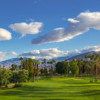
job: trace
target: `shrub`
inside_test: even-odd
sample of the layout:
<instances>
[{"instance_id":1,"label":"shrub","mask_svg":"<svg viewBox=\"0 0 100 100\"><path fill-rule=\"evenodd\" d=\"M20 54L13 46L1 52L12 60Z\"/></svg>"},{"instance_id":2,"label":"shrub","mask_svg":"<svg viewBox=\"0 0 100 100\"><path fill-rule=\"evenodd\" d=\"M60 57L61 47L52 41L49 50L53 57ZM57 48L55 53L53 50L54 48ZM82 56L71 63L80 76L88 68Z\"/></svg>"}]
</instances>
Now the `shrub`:
<instances>
[{"instance_id":1,"label":"shrub","mask_svg":"<svg viewBox=\"0 0 100 100\"><path fill-rule=\"evenodd\" d=\"M0 68L0 86L5 85L3 86L7 86L7 84L11 81L9 81L12 75L12 74L11 70L3 68Z\"/></svg>"},{"instance_id":2,"label":"shrub","mask_svg":"<svg viewBox=\"0 0 100 100\"><path fill-rule=\"evenodd\" d=\"M12 80L12 82L17 83L26 82L28 79L28 71L24 69L23 70L19 70L13 71Z\"/></svg>"},{"instance_id":3,"label":"shrub","mask_svg":"<svg viewBox=\"0 0 100 100\"><path fill-rule=\"evenodd\" d=\"M59 61L56 65L56 72L60 74L67 74L68 72L68 62L64 61L60 62Z\"/></svg>"}]
</instances>

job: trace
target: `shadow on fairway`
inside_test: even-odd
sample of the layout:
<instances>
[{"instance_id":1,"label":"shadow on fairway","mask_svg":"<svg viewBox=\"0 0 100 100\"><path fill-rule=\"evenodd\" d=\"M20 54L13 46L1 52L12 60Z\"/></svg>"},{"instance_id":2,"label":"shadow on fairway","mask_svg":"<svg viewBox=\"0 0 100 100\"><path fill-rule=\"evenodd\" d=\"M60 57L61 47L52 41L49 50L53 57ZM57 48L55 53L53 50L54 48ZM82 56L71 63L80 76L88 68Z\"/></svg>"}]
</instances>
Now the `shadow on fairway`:
<instances>
[{"instance_id":1,"label":"shadow on fairway","mask_svg":"<svg viewBox=\"0 0 100 100\"><path fill-rule=\"evenodd\" d=\"M72 100L74 99L70 99L75 97L77 98L81 97L82 99L84 96L88 96L87 97L100 95L100 90L97 90L93 89L95 90L92 89L91 91L90 86L91 88L94 87L100 87L100 85L95 85L97 84L93 85L94 84L89 85L85 83L81 83L77 82L74 81L74 84L71 80L71 85L69 86L64 85L66 84L70 84L70 82L61 82L64 83L60 86L58 87L52 86L54 87L45 86L41 86L41 83L40 86L34 86L34 85L32 86L28 85L23 87L19 87L11 89L3 90L4 91L0 92L0 96L16 96L24 98L20 100L27 100L27 98L30 98L35 100L36 99L41 98L43 100L50 100L49 97L51 97L51 100L67 100L68 97L68 100Z\"/></svg>"},{"instance_id":2,"label":"shadow on fairway","mask_svg":"<svg viewBox=\"0 0 100 100\"><path fill-rule=\"evenodd\" d=\"M63 100L67 100L68 96L69 97L78 97L91 96L96 95L94 96L99 95L100 95L100 91L98 90L89 90L76 92L76 89L82 87L80 88L88 87L88 85L86 86L69 86L63 87L65 86L57 88L51 87L44 87L30 86L26 86L17 88L11 89L6 90L1 93L0 94L0 95L7 96L15 96L24 97L26 99L30 97L31 98L36 98L34 99L40 98L44 100L49 100L51 99L46 98L49 97L53 98L50 100ZM67 91L67 89L69 90L71 88L75 89L75 92L73 89L73 92ZM56 99L56 97L61 97L60 98L59 98ZM65 89L66 89L65 91L61 91ZM63 98L64 96L66 99L64 99ZM71 100L73 99L69 99L68 100ZM62 97L62 99L59 99L61 98Z\"/></svg>"}]
</instances>

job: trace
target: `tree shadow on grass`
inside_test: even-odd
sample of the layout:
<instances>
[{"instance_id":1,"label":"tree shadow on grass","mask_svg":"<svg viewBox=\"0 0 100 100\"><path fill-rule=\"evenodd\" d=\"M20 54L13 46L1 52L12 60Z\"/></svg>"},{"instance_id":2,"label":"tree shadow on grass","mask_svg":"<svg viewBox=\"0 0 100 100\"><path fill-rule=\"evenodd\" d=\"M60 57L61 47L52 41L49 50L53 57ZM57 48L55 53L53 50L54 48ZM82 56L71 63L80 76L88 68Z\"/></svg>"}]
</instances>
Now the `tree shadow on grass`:
<instances>
[{"instance_id":1,"label":"tree shadow on grass","mask_svg":"<svg viewBox=\"0 0 100 100\"><path fill-rule=\"evenodd\" d=\"M81 92L85 95L83 96L92 96L96 95L94 96L100 95L100 90L89 90L85 91L83 91Z\"/></svg>"},{"instance_id":2,"label":"tree shadow on grass","mask_svg":"<svg viewBox=\"0 0 100 100\"><path fill-rule=\"evenodd\" d=\"M70 86L56 87L58 88L52 87L46 87L34 86L30 86L18 87L13 89L9 89L2 92L0 92L0 97L1 95L4 96L16 96L21 97L24 99L22 100L29 98L29 97L34 99L35 100L37 97L37 99L40 98L43 100L63 100L67 100L68 96L69 97L80 97L89 96L100 95L100 90L92 90L80 91L76 90L78 91L75 90L75 91L72 89L76 88L75 89L82 87L80 88L88 87L88 85L86 86ZM47 97L51 97L53 99L48 99ZM66 90L71 90L69 89L73 90L72 92ZM63 99L63 98L64 97L67 99ZM68 100L72 100L73 99L69 99ZM61 98L62 96L62 99L59 98ZM65 91L62 91L63 90ZM57 99L56 98L57 96Z\"/></svg>"},{"instance_id":3,"label":"tree shadow on grass","mask_svg":"<svg viewBox=\"0 0 100 100\"><path fill-rule=\"evenodd\" d=\"M27 98L27 97L34 98L40 98L44 100L49 100L51 99L46 99L47 97L51 97L52 99L51 100L66 100L68 99L63 99L63 97L67 98L67 97L71 97L70 93L66 93L65 91L61 92L61 90L64 88L60 88L48 87L50 88L46 87L41 87L33 86L35 87L30 86L27 86L23 87L15 88L14 90L12 89L6 90L8 91L2 91L4 92L0 93L0 95L5 96L17 96ZM76 95L78 93L74 93L74 96L80 96L78 95L80 94ZM62 96L62 99L59 98L61 98ZM54 91L55 90L57 91ZM56 98L57 96L57 99ZM56 99L53 99L54 98Z\"/></svg>"},{"instance_id":4,"label":"tree shadow on grass","mask_svg":"<svg viewBox=\"0 0 100 100\"><path fill-rule=\"evenodd\" d=\"M32 98L36 97L45 98L47 96L49 96L54 95L53 90L54 88L41 87L33 86L26 86L22 87L14 88L14 90L12 89L7 89L7 91L2 91L4 92L0 93L0 95L5 96L13 96L26 97L32 97Z\"/></svg>"}]
</instances>

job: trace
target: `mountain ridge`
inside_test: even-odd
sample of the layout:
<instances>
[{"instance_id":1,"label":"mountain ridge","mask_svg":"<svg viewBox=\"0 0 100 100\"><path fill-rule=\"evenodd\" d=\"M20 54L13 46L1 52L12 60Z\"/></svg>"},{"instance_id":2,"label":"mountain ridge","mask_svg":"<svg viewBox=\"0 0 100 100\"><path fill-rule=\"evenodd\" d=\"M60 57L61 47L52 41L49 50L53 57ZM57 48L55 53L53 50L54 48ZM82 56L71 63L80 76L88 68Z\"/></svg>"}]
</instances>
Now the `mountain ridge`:
<instances>
[{"instance_id":1,"label":"mountain ridge","mask_svg":"<svg viewBox=\"0 0 100 100\"><path fill-rule=\"evenodd\" d=\"M85 55L95 55L100 54L100 51L92 51L90 52L82 53L72 56L68 56L62 57L54 58L54 60L59 61L64 61L66 59L70 60L68 61L79 58L85 59ZM19 67L20 63L20 59L18 58L14 58L10 59L0 62L0 67L2 68L6 67L4 68L10 68L12 64L17 64ZM27 58L22 58L25 59L29 59Z\"/></svg>"}]
</instances>

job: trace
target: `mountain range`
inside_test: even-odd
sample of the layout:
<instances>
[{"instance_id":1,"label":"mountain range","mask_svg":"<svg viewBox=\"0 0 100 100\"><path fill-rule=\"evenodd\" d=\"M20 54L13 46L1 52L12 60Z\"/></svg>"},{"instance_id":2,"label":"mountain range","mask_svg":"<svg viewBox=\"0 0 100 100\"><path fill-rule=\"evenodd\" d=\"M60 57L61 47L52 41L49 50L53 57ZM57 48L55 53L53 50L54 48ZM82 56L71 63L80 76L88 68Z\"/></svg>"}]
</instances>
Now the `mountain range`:
<instances>
[{"instance_id":1,"label":"mountain range","mask_svg":"<svg viewBox=\"0 0 100 100\"><path fill-rule=\"evenodd\" d=\"M98 55L99 54L100 56L100 51L93 51L89 52L78 54L74 56L68 56L55 58L53 59L57 61L62 61L66 59L71 60L76 59L80 57L80 58L85 59L85 55ZM19 66L20 65L20 61L19 58L14 58L10 59L0 62L0 67L2 68L6 67L4 68L10 68L12 64L17 64ZM41 62L43 59L40 59ZM24 58L22 59L26 59L28 58Z\"/></svg>"}]
</instances>

